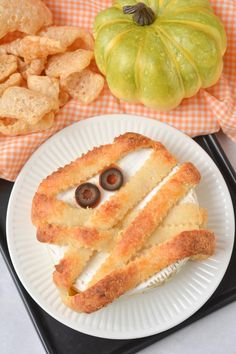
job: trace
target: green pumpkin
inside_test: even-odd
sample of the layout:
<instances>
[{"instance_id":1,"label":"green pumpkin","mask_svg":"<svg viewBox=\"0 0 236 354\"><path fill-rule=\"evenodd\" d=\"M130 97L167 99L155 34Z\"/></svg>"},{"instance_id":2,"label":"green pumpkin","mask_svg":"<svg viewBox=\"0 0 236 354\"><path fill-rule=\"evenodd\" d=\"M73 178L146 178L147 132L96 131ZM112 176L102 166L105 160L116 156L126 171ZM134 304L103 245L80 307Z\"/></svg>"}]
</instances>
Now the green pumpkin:
<instances>
[{"instance_id":1,"label":"green pumpkin","mask_svg":"<svg viewBox=\"0 0 236 354\"><path fill-rule=\"evenodd\" d=\"M163 110L169 110L178 106L183 99L195 95L202 88L206 88L215 84L221 75L223 64L223 58L226 48L226 34L219 18L215 16L208 0L143 0L141 4L134 0L119 0L114 2L113 7L108 8L97 15L94 25L95 49L95 58L100 71L105 75L111 92L118 98L131 102L142 102L145 106Z\"/></svg>"}]
</instances>

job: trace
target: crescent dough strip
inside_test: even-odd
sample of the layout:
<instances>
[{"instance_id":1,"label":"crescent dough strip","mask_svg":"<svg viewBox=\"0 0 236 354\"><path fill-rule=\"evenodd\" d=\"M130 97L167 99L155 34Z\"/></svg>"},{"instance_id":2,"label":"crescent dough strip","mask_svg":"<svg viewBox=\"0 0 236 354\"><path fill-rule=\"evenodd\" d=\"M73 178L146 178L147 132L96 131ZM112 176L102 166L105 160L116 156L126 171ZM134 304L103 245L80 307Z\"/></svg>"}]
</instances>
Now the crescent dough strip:
<instances>
[{"instance_id":1,"label":"crescent dough strip","mask_svg":"<svg viewBox=\"0 0 236 354\"><path fill-rule=\"evenodd\" d=\"M77 278L83 270L86 264L93 253L93 251L88 249L81 249L70 247L58 265L55 266L55 270L53 274L53 279L56 285L60 288L66 290L70 288L73 285Z\"/></svg>"},{"instance_id":2,"label":"crescent dough strip","mask_svg":"<svg viewBox=\"0 0 236 354\"><path fill-rule=\"evenodd\" d=\"M173 226L174 224L178 225L180 224L189 223L191 219L191 223L196 224L197 224L203 228L203 227L206 223L207 219L207 212L205 209L201 208L197 205L190 202L187 203L175 205L169 212L163 222L161 226ZM135 209L128 213L122 221L121 226L122 229L126 228L137 216L140 211L141 210Z\"/></svg>"},{"instance_id":3,"label":"crescent dough strip","mask_svg":"<svg viewBox=\"0 0 236 354\"><path fill-rule=\"evenodd\" d=\"M106 202L101 205L95 212L88 221L86 225L96 227L102 229L107 229L112 227L118 223L127 213L131 209L153 189L173 168L177 162L161 144L155 146L155 150L150 157L129 181Z\"/></svg>"},{"instance_id":4,"label":"crescent dough strip","mask_svg":"<svg viewBox=\"0 0 236 354\"><path fill-rule=\"evenodd\" d=\"M73 245L78 247L82 247L89 248L93 250L101 251L105 249L108 243L115 235L116 230L115 229L100 231L94 228L80 227L73 227L61 226L49 224L45 224L37 229L37 239L41 242L63 246L66 245Z\"/></svg>"},{"instance_id":5,"label":"crescent dough strip","mask_svg":"<svg viewBox=\"0 0 236 354\"><path fill-rule=\"evenodd\" d=\"M171 209L166 217L163 221L162 225L160 226L167 226L171 225L172 226L176 224L183 224L187 222L188 223L198 224L200 226L202 225L205 217L205 210L204 208L200 208L199 205L190 202L182 204L178 204L173 208Z\"/></svg>"},{"instance_id":6,"label":"crescent dough strip","mask_svg":"<svg viewBox=\"0 0 236 354\"><path fill-rule=\"evenodd\" d=\"M92 209L86 209L73 207L66 203L60 200L58 200L53 197L49 197L42 194L36 193L33 199L31 216L33 224L37 226L41 226L46 223L51 224L71 226L76 226L83 225L86 219L90 216L93 211Z\"/></svg>"},{"instance_id":7,"label":"crescent dough strip","mask_svg":"<svg viewBox=\"0 0 236 354\"><path fill-rule=\"evenodd\" d=\"M189 257L198 256L202 259L202 256L207 257L214 253L215 245L215 238L213 233L207 230L195 230L193 231L186 231L181 233L164 243L154 246L149 249L142 255L122 268L114 271L94 285L83 292L79 293L74 296L67 296L63 299L66 304L74 310L89 313L93 312L105 306L129 290L133 288L153 275L182 258Z\"/></svg>"},{"instance_id":8,"label":"crescent dough strip","mask_svg":"<svg viewBox=\"0 0 236 354\"><path fill-rule=\"evenodd\" d=\"M146 245L148 246L161 243L166 241L175 235L183 231L197 230L203 227L205 223L206 210L202 208L195 204L181 204L175 206L169 213L162 223L155 231L147 241Z\"/></svg>"},{"instance_id":9,"label":"crescent dough strip","mask_svg":"<svg viewBox=\"0 0 236 354\"><path fill-rule=\"evenodd\" d=\"M190 163L185 163L180 168L157 192L147 204L139 213L135 219L128 225L126 229L122 230L119 240L113 251L108 258L102 265L89 284L91 285L95 283L113 270L123 266L136 252L141 249L146 241L159 225L160 225L170 209L174 207L177 202L194 186L200 182L200 176L198 170Z\"/></svg>"},{"instance_id":10,"label":"crescent dough strip","mask_svg":"<svg viewBox=\"0 0 236 354\"><path fill-rule=\"evenodd\" d=\"M45 179L39 186L38 192L50 196L54 196L59 193L84 182L85 181L95 175L100 171L131 152L143 148L154 148L157 146L162 146L161 144L143 136L135 133L127 133L114 139L113 143L95 148L66 166L57 170Z\"/></svg>"}]
</instances>

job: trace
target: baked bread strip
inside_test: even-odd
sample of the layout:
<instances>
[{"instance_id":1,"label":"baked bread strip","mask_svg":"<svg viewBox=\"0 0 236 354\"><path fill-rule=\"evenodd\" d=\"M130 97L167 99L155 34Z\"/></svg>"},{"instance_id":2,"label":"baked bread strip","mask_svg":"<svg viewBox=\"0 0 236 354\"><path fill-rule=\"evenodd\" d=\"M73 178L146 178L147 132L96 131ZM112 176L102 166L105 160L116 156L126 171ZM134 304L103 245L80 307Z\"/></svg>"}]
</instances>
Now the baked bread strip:
<instances>
[{"instance_id":1,"label":"baked bread strip","mask_svg":"<svg viewBox=\"0 0 236 354\"><path fill-rule=\"evenodd\" d=\"M80 227L73 227L61 226L49 224L41 225L37 230L37 237L38 241L45 243L54 244L61 246L69 245L73 245L77 247L83 247L98 251L102 251L106 249L110 241L115 235L117 231L115 229L100 231L94 228Z\"/></svg>"},{"instance_id":2,"label":"baked bread strip","mask_svg":"<svg viewBox=\"0 0 236 354\"><path fill-rule=\"evenodd\" d=\"M206 211L205 209L201 208L197 205L188 203L189 204L183 204L177 205L171 210L167 216L163 221L163 222L155 231L147 241L146 245L148 246L156 244L167 241L169 239L173 236L183 231L197 230L203 227L205 223Z\"/></svg>"},{"instance_id":3,"label":"baked bread strip","mask_svg":"<svg viewBox=\"0 0 236 354\"><path fill-rule=\"evenodd\" d=\"M33 199L31 215L32 221L35 226L41 226L44 224L52 224L68 226L75 226L84 225L85 222L93 212L93 209L86 209L79 207L74 207L65 202L61 200L57 200L56 198L47 196L42 194L36 193Z\"/></svg>"},{"instance_id":4,"label":"baked bread strip","mask_svg":"<svg viewBox=\"0 0 236 354\"><path fill-rule=\"evenodd\" d=\"M133 288L150 277L163 269L179 260L187 257L200 256L200 258L210 256L214 253L215 247L215 237L213 233L207 230L195 230L191 231L186 231L179 234L170 240L158 245L153 246L142 255L123 267L114 271L94 285L83 292L79 293L74 296L64 296L63 301L75 311L90 313L95 311L105 306L129 290Z\"/></svg>"},{"instance_id":5,"label":"baked bread strip","mask_svg":"<svg viewBox=\"0 0 236 354\"><path fill-rule=\"evenodd\" d=\"M94 227L101 229L108 229L112 227L122 220L129 210L138 204L138 202L144 198L163 178L167 176L177 163L177 162L161 144L156 144L150 157L146 160L142 166L126 184L97 209L87 222L87 226Z\"/></svg>"},{"instance_id":6,"label":"baked bread strip","mask_svg":"<svg viewBox=\"0 0 236 354\"><path fill-rule=\"evenodd\" d=\"M53 274L53 279L56 285L60 288L66 290L70 289L76 280L79 275L80 275L89 259L92 255L94 251L87 249L80 249L72 247L69 247L65 254L63 258L59 263L59 264L55 266L55 270Z\"/></svg>"},{"instance_id":7,"label":"baked bread strip","mask_svg":"<svg viewBox=\"0 0 236 354\"><path fill-rule=\"evenodd\" d=\"M193 224L197 223L202 226L206 224L207 220L207 212L205 208L201 208L196 204L191 202L185 203L176 205L170 210L160 226L165 226L182 223L188 223L192 221ZM127 227L137 216L141 209L134 209L128 213L122 221L120 228L123 229Z\"/></svg>"},{"instance_id":8,"label":"baked bread strip","mask_svg":"<svg viewBox=\"0 0 236 354\"><path fill-rule=\"evenodd\" d=\"M55 196L59 193L84 182L88 179L95 175L106 167L109 166L129 153L136 150L144 148L153 148L162 144L136 133L126 133L114 139L113 143L95 148L84 155L83 155L68 165L61 168L57 171L53 173L44 180L41 183L38 190L39 193L49 196Z\"/></svg>"},{"instance_id":9,"label":"baked bread strip","mask_svg":"<svg viewBox=\"0 0 236 354\"><path fill-rule=\"evenodd\" d=\"M90 285L95 283L113 270L123 266L135 253L141 249L147 240L163 221L167 214L186 193L200 181L200 174L193 164L189 163L185 163L180 168L157 192L136 217L127 228L121 231L118 242L113 251L105 262L101 266L92 279Z\"/></svg>"}]
</instances>

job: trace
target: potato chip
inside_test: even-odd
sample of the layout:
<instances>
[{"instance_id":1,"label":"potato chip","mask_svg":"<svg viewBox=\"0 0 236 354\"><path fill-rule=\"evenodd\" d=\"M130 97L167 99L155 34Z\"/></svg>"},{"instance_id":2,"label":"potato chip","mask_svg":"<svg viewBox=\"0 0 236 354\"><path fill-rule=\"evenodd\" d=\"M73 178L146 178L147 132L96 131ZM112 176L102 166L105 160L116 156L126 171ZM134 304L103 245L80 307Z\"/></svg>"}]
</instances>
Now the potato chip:
<instances>
[{"instance_id":1,"label":"potato chip","mask_svg":"<svg viewBox=\"0 0 236 354\"><path fill-rule=\"evenodd\" d=\"M0 53L4 53L13 54L20 57L24 58L25 62L28 63L34 59L45 58L49 55L51 55L64 52L67 49L64 47L62 47L61 42L56 40L44 37L34 36L26 36L21 39L16 39L15 41L1 45L0 46Z\"/></svg>"},{"instance_id":2,"label":"potato chip","mask_svg":"<svg viewBox=\"0 0 236 354\"><path fill-rule=\"evenodd\" d=\"M29 66L29 64L26 64L24 60L21 58L17 57L17 68L19 72L20 72L23 77L24 77L24 74L26 70Z\"/></svg>"},{"instance_id":3,"label":"potato chip","mask_svg":"<svg viewBox=\"0 0 236 354\"><path fill-rule=\"evenodd\" d=\"M23 87L11 87L5 90L0 100L0 117L6 117L18 119L25 121L29 124L33 124L37 123L40 119L48 113L52 111L57 109L57 102L49 97Z\"/></svg>"},{"instance_id":4,"label":"potato chip","mask_svg":"<svg viewBox=\"0 0 236 354\"><path fill-rule=\"evenodd\" d=\"M100 72L98 68L96 63L95 58L91 61L90 65L85 69L88 69L92 71L100 74Z\"/></svg>"},{"instance_id":5,"label":"potato chip","mask_svg":"<svg viewBox=\"0 0 236 354\"><path fill-rule=\"evenodd\" d=\"M4 81L7 78L13 73L17 70L17 59L15 56L11 55L4 54L0 54L0 82Z\"/></svg>"},{"instance_id":6,"label":"potato chip","mask_svg":"<svg viewBox=\"0 0 236 354\"><path fill-rule=\"evenodd\" d=\"M26 35L24 33L17 31L13 31L15 32L10 32L6 34L3 38L0 39L0 45L8 43L20 38L22 38Z\"/></svg>"},{"instance_id":7,"label":"potato chip","mask_svg":"<svg viewBox=\"0 0 236 354\"><path fill-rule=\"evenodd\" d=\"M4 123L5 126L13 125L15 123L19 121L17 119L9 118L0 118L0 122L3 123Z\"/></svg>"},{"instance_id":8,"label":"potato chip","mask_svg":"<svg viewBox=\"0 0 236 354\"><path fill-rule=\"evenodd\" d=\"M40 59L35 59L30 62L28 68L26 70L26 76L31 75L40 75L44 69L45 68L46 60L45 58L38 58Z\"/></svg>"},{"instance_id":9,"label":"potato chip","mask_svg":"<svg viewBox=\"0 0 236 354\"><path fill-rule=\"evenodd\" d=\"M11 42L0 45L0 54L12 54L16 56L19 56L19 50L21 43L21 38L19 38Z\"/></svg>"},{"instance_id":10,"label":"potato chip","mask_svg":"<svg viewBox=\"0 0 236 354\"><path fill-rule=\"evenodd\" d=\"M83 49L92 50L93 50L94 46L94 41L92 35L84 30L78 27L66 26L51 26L45 29L44 29L37 34L40 36L50 38L55 40L60 41L62 46L68 48L69 46L69 50Z\"/></svg>"},{"instance_id":11,"label":"potato chip","mask_svg":"<svg viewBox=\"0 0 236 354\"><path fill-rule=\"evenodd\" d=\"M70 95L65 91L62 88L59 93L59 106L61 107L65 105L70 99Z\"/></svg>"},{"instance_id":12,"label":"potato chip","mask_svg":"<svg viewBox=\"0 0 236 354\"><path fill-rule=\"evenodd\" d=\"M0 133L7 135L15 136L17 135L33 133L45 130L51 128L54 122L54 114L53 112L49 112L38 122L35 124L29 124L25 121L7 118L0 118Z\"/></svg>"},{"instance_id":13,"label":"potato chip","mask_svg":"<svg viewBox=\"0 0 236 354\"><path fill-rule=\"evenodd\" d=\"M1 17L0 34L0 38L4 37L7 33L17 31L23 32L29 34L34 34L40 30L44 26L49 26L52 22L52 13L41 0L0 0Z\"/></svg>"},{"instance_id":14,"label":"potato chip","mask_svg":"<svg viewBox=\"0 0 236 354\"><path fill-rule=\"evenodd\" d=\"M0 84L0 97L6 89L13 86L20 86L22 81L22 75L21 77L20 73L14 73L4 82Z\"/></svg>"},{"instance_id":15,"label":"potato chip","mask_svg":"<svg viewBox=\"0 0 236 354\"><path fill-rule=\"evenodd\" d=\"M27 78L28 89L41 93L43 95L50 97L56 101L58 102L59 98L59 80L55 78L51 78L47 76L43 76L31 75Z\"/></svg>"},{"instance_id":16,"label":"potato chip","mask_svg":"<svg viewBox=\"0 0 236 354\"><path fill-rule=\"evenodd\" d=\"M66 77L73 73L77 72L81 72L84 69L89 65L91 60L93 57L93 52L87 50L79 49L73 52L67 52L62 54L58 54L53 56L49 59L47 67L45 71L48 76L57 77L57 78Z\"/></svg>"},{"instance_id":17,"label":"potato chip","mask_svg":"<svg viewBox=\"0 0 236 354\"><path fill-rule=\"evenodd\" d=\"M61 84L64 89L74 98L78 100L84 104L88 104L95 100L99 95L103 88L104 84L104 78L99 74L93 72L89 70L85 70L80 73L74 73L67 77L61 80Z\"/></svg>"},{"instance_id":18,"label":"potato chip","mask_svg":"<svg viewBox=\"0 0 236 354\"><path fill-rule=\"evenodd\" d=\"M35 59L31 61L31 62L27 64L24 60L18 57L17 59L18 65L18 70L21 74L24 79L28 79L26 78L30 75L40 75L44 69L45 67L46 60L45 58Z\"/></svg>"},{"instance_id":19,"label":"potato chip","mask_svg":"<svg viewBox=\"0 0 236 354\"><path fill-rule=\"evenodd\" d=\"M45 58L49 55L51 55L64 52L67 49L61 45L60 41L57 41L53 39L36 36L27 36L21 40L22 52L20 56L24 58L26 62L28 62L34 59Z\"/></svg>"}]
</instances>

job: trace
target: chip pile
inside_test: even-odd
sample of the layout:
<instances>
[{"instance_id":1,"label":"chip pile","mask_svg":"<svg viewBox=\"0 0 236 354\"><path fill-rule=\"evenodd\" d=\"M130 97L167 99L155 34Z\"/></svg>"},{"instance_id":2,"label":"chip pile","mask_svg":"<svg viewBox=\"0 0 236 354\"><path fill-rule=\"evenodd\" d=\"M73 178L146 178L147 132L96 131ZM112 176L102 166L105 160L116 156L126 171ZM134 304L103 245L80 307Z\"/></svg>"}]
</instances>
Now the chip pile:
<instances>
[{"instance_id":1,"label":"chip pile","mask_svg":"<svg viewBox=\"0 0 236 354\"><path fill-rule=\"evenodd\" d=\"M67 26L52 26L52 13L41 0L0 0L1 15L0 36L0 133L7 135L18 135L36 132L48 129L53 125L56 112L72 98L76 99L82 104L89 104L98 97L104 86L104 78L96 70L93 50L94 42L91 34L80 28Z\"/></svg>"}]
</instances>

